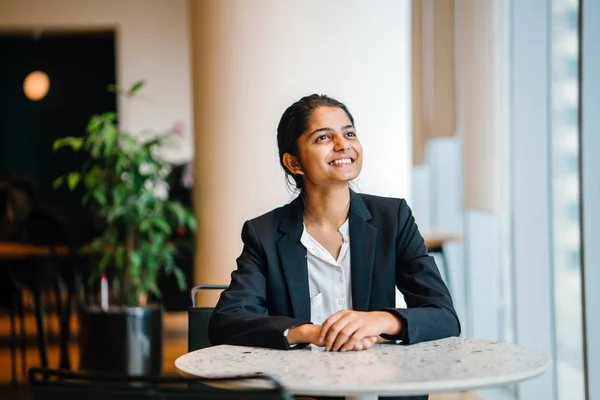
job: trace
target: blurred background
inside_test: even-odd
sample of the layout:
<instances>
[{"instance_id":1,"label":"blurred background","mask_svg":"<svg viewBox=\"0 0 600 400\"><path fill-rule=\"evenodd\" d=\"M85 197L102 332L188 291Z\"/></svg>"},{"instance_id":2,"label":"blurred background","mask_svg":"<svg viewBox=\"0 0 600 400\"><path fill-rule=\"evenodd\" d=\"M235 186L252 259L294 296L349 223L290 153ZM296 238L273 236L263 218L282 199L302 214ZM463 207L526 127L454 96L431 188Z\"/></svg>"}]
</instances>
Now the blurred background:
<instances>
[{"instance_id":1,"label":"blurred background","mask_svg":"<svg viewBox=\"0 0 600 400\"><path fill-rule=\"evenodd\" d=\"M178 141L163 151L167 160L182 165L169 193L194 209L198 226L194 249L181 255L180 265L190 284L227 284L241 249L240 232L243 222L292 200L277 157L276 127L285 108L306 94L327 94L345 103L353 114L365 152L364 169L354 187L360 192L406 198L424 236L440 242L435 256L453 296L465 336L512 342L544 350L555 360L550 372L522 384L472 394L487 399L544 399L571 400L600 398L600 346L599 294L593 284L600 281L600 265L594 254L600 239L600 114L596 112L600 99L599 2L592 0L282 0L0 0L0 174L34 183L41 200L65 216L78 231L82 242L93 237L92 224L80 205L81 193L51 187L55 177L86 162L79 154L51 151L55 138L82 135L91 114L116 110L121 128L132 133L178 127ZM178 326L185 323L188 296L166 277L159 282L168 314L166 326L178 338ZM139 97L127 102L105 90L108 84L128 85L141 78L147 82ZM1 324L2 364L8 364L8 322ZM185 345L165 350L167 359L185 352ZM205 295L200 302L213 305L217 297ZM0 379L10 380L8 365Z\"/></svg>"}]
</instances>

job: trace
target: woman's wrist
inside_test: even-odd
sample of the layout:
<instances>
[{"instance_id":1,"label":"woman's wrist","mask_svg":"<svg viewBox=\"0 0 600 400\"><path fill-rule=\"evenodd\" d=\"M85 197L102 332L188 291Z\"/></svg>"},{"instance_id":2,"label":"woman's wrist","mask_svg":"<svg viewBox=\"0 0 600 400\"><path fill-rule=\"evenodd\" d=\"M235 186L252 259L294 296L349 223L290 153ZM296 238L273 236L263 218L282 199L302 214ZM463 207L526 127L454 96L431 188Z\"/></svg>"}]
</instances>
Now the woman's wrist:
<instances>
[{"instance_id":1,"label":"woman's wrist","mask_svg":"<svg viewBox=\"0 0 600 400\"><path fill-rule=\"evenodd\" d=\"M380 315L383 321L382 324L383 329L381 333L387 335L394 336L398 335L402 333L404 329L404 325L402 319L390 312L386 311L377 311Z\"/></svg>"},{"instance_id":2,"label":"woman's wrist","mask_svg":"<svg viewBox=\"0 0 600 400\"><path fill-rule=\"evenodd\" d=\"M306 343L311 343L310 336L310 331L318 327L312 324L306 323L308 324L304 324L290 328L287 335L287 340L289 345L301 344Z\"/></svg>"}]
</instances>

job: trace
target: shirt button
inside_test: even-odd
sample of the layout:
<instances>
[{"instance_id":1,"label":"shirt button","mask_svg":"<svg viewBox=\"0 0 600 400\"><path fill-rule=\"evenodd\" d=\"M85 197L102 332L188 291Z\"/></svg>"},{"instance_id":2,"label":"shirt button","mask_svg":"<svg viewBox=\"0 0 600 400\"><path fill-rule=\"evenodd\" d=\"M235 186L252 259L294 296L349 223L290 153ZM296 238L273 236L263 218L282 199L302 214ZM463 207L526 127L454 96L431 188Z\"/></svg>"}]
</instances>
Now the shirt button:
<instances>
[{"instance_id":1,"label":"shirt button","mask_svg":"<svg viewBox=\"0 0 600 400\"><path fill-rule=\"evenodd\" d=\"M337 301L340 306L344 305L345 301L344 303L344 300L341 299L337 299L339 300Z\"/></svg>"},{"instance_id":2,"label":"shirt button","mask_svg":"<svg viewBox=\"0 0 600 400\"><path fill-rule=\"evenodd\" d=\"M341 273L342 272L342 268L338 266L337 268L336 266L336 270Z\"/></svg>"}]
</instances>

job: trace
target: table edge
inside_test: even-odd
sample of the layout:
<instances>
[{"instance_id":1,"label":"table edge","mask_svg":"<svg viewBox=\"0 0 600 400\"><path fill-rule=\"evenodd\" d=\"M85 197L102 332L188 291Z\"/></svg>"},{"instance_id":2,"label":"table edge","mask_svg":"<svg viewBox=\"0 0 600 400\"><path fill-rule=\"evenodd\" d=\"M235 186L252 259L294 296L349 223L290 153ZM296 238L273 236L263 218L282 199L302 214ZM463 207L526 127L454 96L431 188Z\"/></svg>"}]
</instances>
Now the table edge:
<instances>
[{"instance_id":1,"label":"table edge","mask_svg":"<svg viewBox=\"0 0 600 400\"><path fill-rule=\"evenodd\" d=\"M387 388L385 383L382 388L376 391L369 389L351 388L351 391L345 390L332 389L325 387L313 386L305 388L286 385L281 378L276 378L287 391L293 394L300 394L310 396L346 396L367 395L390 396L413 396L424 395L434 393L441 393L473 390L501 386L501 385L522 382L534 378L546 372L552 366L552 358L546 357L545 363L537 368L530 370L499 377L485 378L476 378L447 381L437 381L432 385L432 381L424 382L417 382L405 384L402 390L398 390ZM197 375L192 374L182 369L177 365L177 361L185 355L181 355L175 361L175 369L180 375L188 377L197 377Z\"/></svg>"}]
</instances>

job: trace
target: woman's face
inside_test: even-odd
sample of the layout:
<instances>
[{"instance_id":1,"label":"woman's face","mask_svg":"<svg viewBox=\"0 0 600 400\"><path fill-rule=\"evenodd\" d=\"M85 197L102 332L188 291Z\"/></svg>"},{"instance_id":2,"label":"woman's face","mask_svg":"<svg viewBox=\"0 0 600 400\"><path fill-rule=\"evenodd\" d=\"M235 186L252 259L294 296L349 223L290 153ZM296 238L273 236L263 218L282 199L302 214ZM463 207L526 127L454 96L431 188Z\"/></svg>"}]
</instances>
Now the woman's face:
<instances>
[{"instance_id":1,"label":"woman's face","mask_svg":"<svg viewBox=\"0 0 600 400\"><path fill-rule=\"evenodd\" d=\"M356 131L349 118L341 108L335 107L319 107L313 111L306 130L298 140L299 158L298 162L290 162L297 169L290 168L291 172L304 174L305 187L313 186L325 186L335 184L346 183L355 178L359 175L362 167L362 146L357 137Z\"/></svg>"}]
</instances>

